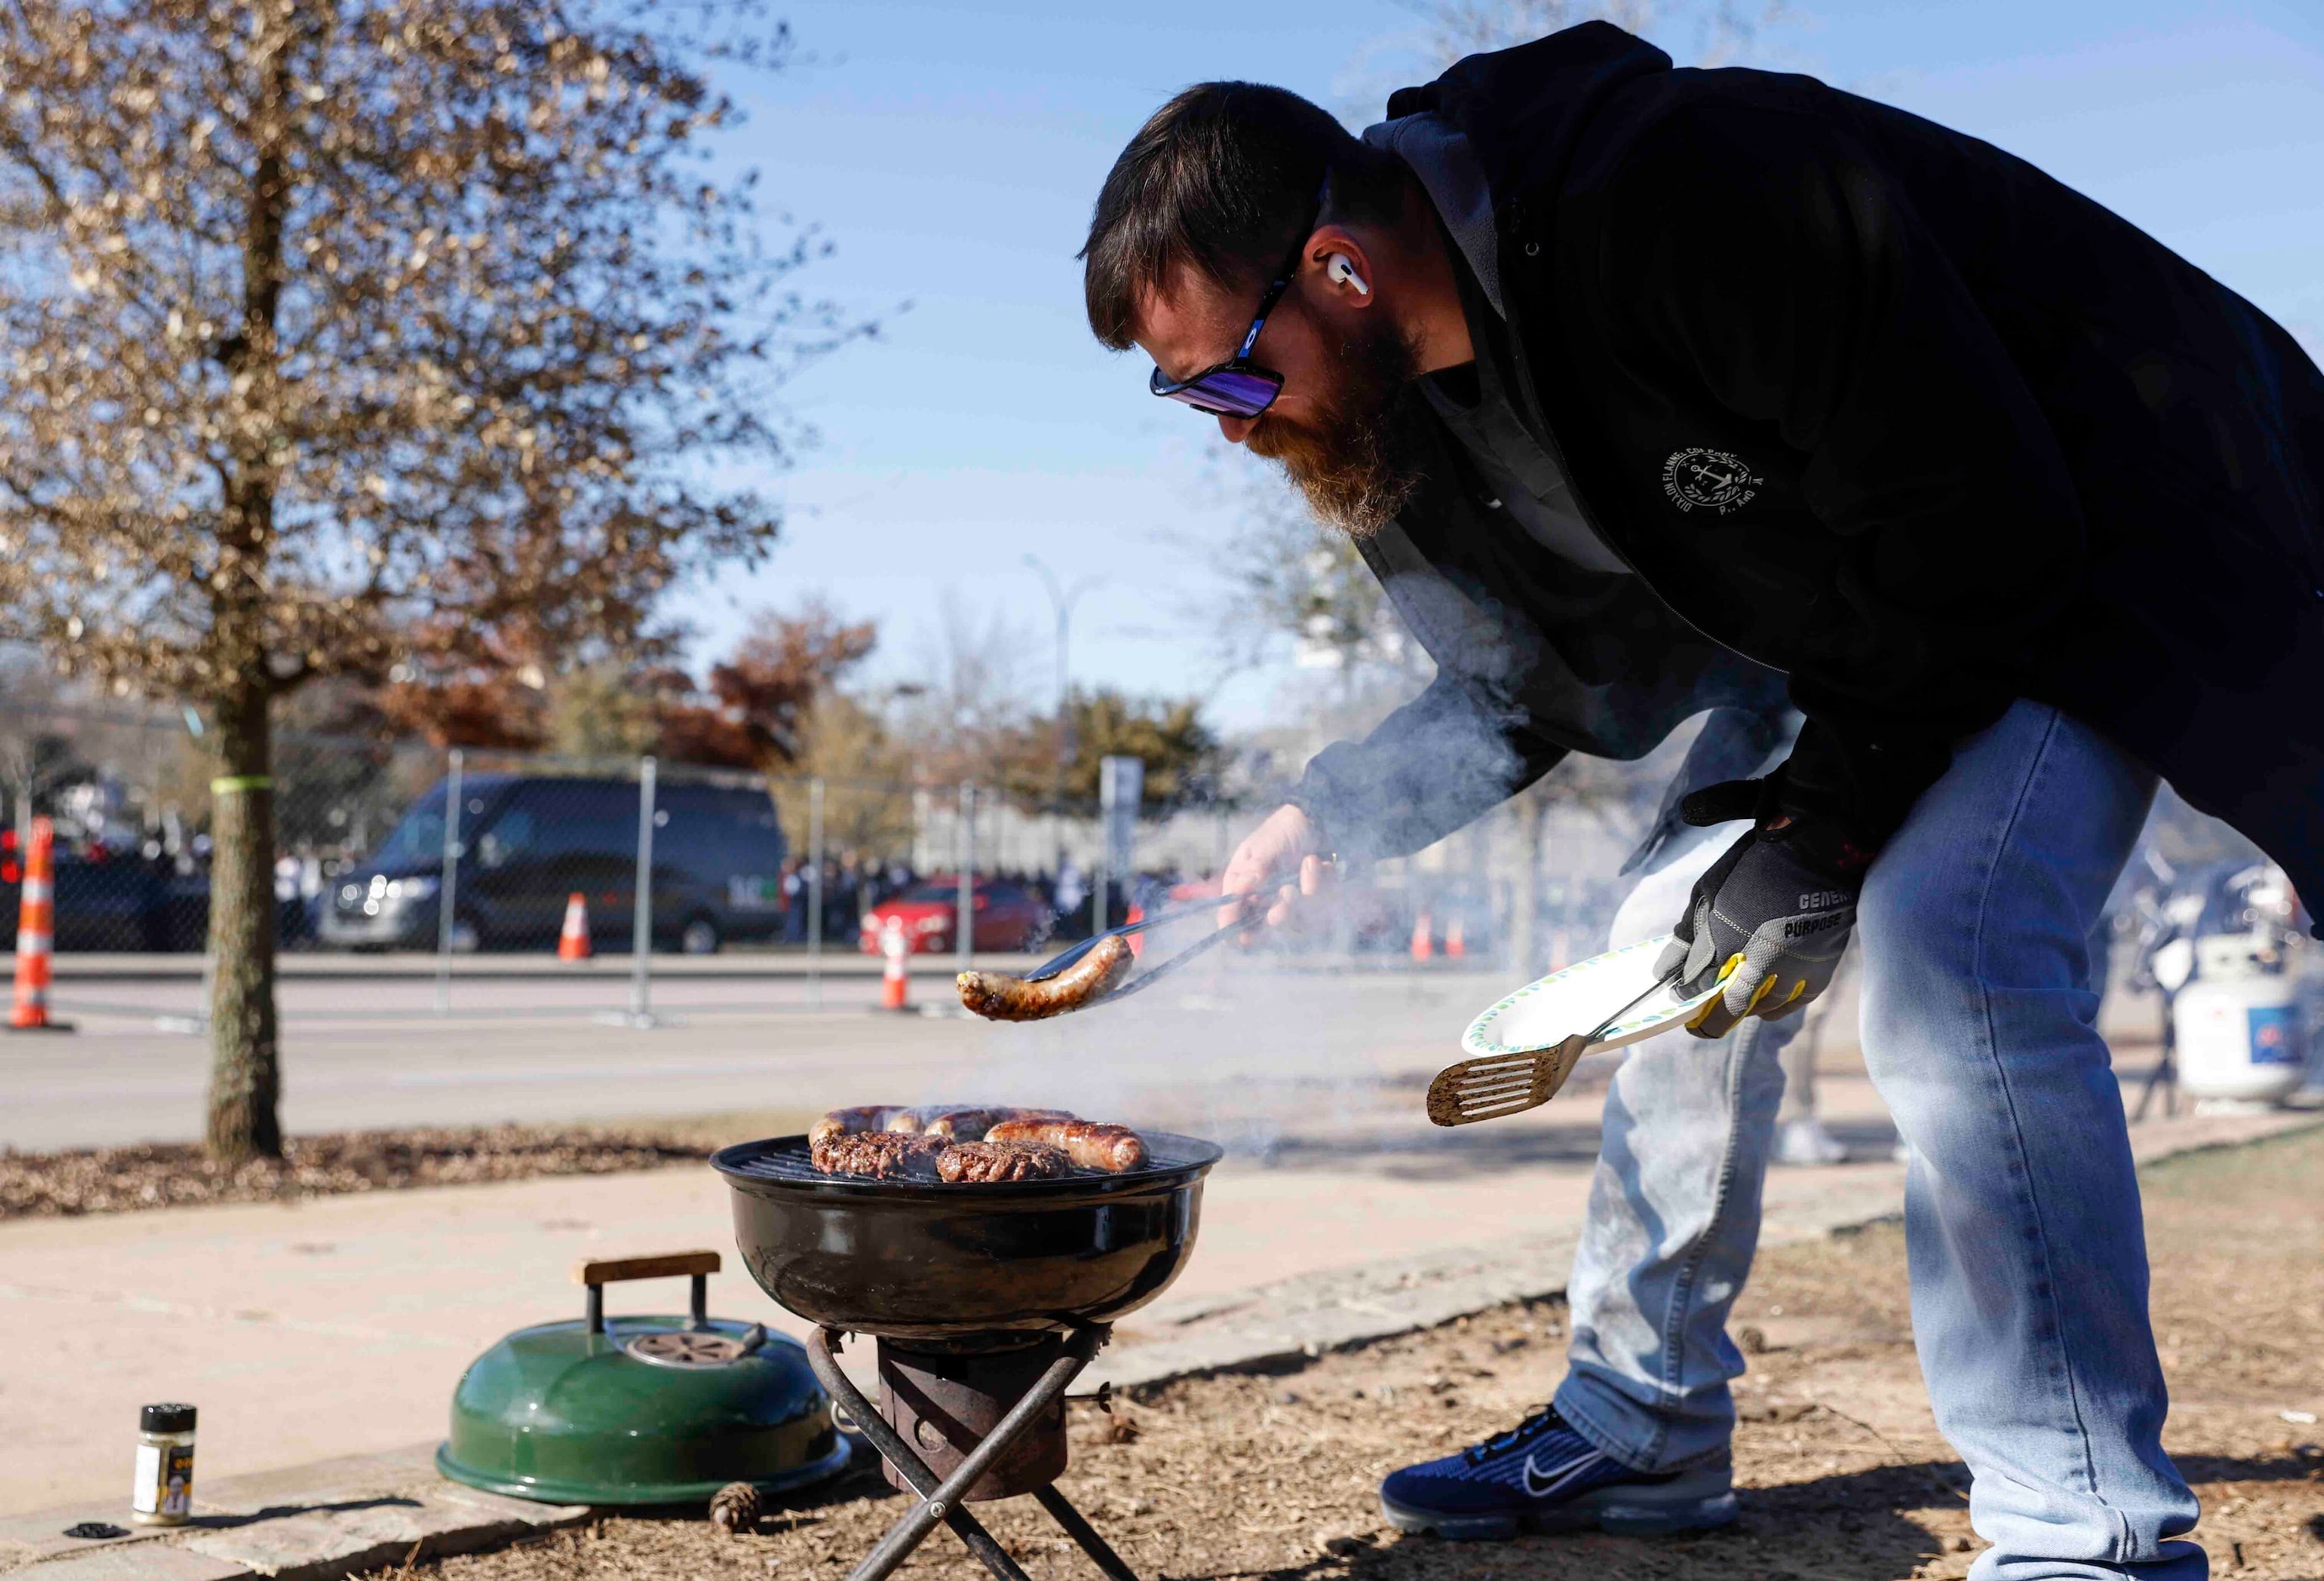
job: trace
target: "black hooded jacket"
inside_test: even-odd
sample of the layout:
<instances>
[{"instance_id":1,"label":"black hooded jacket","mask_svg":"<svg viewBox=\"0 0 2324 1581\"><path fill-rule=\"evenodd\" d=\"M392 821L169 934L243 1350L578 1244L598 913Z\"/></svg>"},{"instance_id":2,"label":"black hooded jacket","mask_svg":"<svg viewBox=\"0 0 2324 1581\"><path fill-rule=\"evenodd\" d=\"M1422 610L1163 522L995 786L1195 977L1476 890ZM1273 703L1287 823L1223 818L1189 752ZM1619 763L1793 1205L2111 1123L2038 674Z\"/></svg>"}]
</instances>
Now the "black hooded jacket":
<instances>
[{"instance_id":1,"label":"black hooded jacket","mask_svg":"<svg viewBox=\"0 0 2324 1581\"><path fill-rule=\"evenodd\" d=\"M1564 469L1587 519L1638 576L1591 576L1540 551L1475 496L1448 435L1410 506L1363 551L1439 669L1435 682L1366 740L1319 753L1294 795L1347 852L1395 855L1444 835L1575 751L1634 758L1702 708L1769 705L1785 689L1808 719L1785 773L1791 809L1832 817L1877 847L1950 762L1952 745L2026 696L2093 725L2280 859L2307 896L2324 896L2324 378L2289 335L2248 303L2101 207L1990 145L1795 75L1688 69L1610 24L1591 23L1507 51L1472 57L1388 102L1391 117L1433 110L1465 133L1490 186L1524 417Z\"/></svg>"}]
</instances>

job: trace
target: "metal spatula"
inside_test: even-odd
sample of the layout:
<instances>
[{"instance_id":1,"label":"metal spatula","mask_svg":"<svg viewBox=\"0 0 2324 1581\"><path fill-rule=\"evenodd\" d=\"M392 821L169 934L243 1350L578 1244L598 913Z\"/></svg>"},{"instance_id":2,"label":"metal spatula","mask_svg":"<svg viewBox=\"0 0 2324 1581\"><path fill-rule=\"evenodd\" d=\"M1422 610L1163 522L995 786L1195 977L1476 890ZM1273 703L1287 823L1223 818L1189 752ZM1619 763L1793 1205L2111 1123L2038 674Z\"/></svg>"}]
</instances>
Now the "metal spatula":
<instances>
[{"instance_id":1,"label":"metal spatula","mask_svg":"<svg viewBox=\"0 0 2324 1581\"><path fill-rule=\"evenodd\" d=\"M1561 1089L1590 1045L1654 995L1675 984L1680 973L1674 970L1611 1013L1589 1033L1572 1035L1546 1048L1483 1056L1447 1066L1432 1080L1425 1101L1429 1119L1439 1126L1453 1126L1517 1114L1545 1103Z\"/></svg>"}]
</instances>

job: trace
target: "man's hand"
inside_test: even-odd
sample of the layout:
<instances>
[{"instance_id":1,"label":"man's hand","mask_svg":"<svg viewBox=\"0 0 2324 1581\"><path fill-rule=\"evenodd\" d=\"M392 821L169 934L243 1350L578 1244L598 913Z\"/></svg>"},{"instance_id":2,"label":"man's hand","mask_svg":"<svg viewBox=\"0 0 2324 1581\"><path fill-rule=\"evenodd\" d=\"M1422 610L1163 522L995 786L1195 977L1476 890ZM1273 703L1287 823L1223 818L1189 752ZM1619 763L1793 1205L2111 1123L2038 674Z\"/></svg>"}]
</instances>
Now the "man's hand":
<instances>
[{"instance_id":1,"label":"man's hand","mask_svg":"<svg viewBox=\"0 0 2324 1581\"><path fill-rule=\"evenodd\" d=\"M1330 877L1329 850L1323 832L1301 808L1287 804L1277 809L1240 843L1228 864L1222 881L1223 901L1218 923L1222 927L1248 921L1263 908L1268 925L1281 925L1289 920L1299 897L1317 896L1326 885Z\"/></svg>"},{"instance_id":2,"label":"man's hand","mask_svg":"<svg viewBox=\"0 0 2324 1581\"><path fill-rule=\"evenodd\" d=\"M1834 832L1773 813L1759 782L1731 782L1691 795L1681 806L1687 822L1702 826L1756 814L1758 823L1702 876L1657 968L1659 973L1680 972L1676 992L1686 997L1724 985L1687 1024L1688 1030L1706 1039L1722 1036L1748 1015L1775 1020L1809 1004L1828 987L1852 931L1862 874L1870 859Z\"/></svg>"}]
</instances>

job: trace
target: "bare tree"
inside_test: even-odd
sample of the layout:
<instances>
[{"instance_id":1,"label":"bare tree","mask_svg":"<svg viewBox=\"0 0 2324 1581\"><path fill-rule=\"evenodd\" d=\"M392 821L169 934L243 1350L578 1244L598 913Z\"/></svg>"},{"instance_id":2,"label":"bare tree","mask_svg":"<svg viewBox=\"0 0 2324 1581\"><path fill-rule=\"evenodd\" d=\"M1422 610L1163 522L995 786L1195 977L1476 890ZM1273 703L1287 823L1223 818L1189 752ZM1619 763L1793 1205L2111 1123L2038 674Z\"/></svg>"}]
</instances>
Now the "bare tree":
<instances>
[{"instance_id":1,"label":"bare tree","mask_svg":"<svg viewBox=\"0 0 2324 1581\"><path fill-rule=\"evenodd\" d=\"M1423 14L1429 32L1427 53L1442 66L1470 54L1508 48L1585 22L1600 19L1657 42L1696 66L1729 64L1749 50L1761 32L1784 15L1784 0L1747 5L1731 0L1427 0L1412 7Z\"/></svg>"},{"instance_id":2,"label":"bare tree","mask_svg":"<svg viewBox=\"0 0 2324 1581\"><path fill-rule=\"evenodd\" d=\"M32 651L21 648L0 648L0 795L6 796L11 822L21 836L28 823L32 796L38 787L44 759L55 755L54 722L51 716L57 700L57 683L52 670Z\"/></svg>"},{"instance_id":3,"label":"bare tree","mask_svg":"<svg viewBox=\"0 0 2324 1581\"><path fill-rule=\"evenodd\" d=\"M883 858L909 854L915 833L912 757L889 729L878 711L848 694L834 692L820 698L805 725L802 749L788 776L770 782L784 827L790 832L794 850L804 853L810 817L808 781L819 777L825 782L823 819L826 850Z\"/></svg>"},{"instance_id":4,"label":"bare tree","mask_svg":"<svg viewBox=\"0 0 2324 1581\"><path fill-rule=\"evenodd\" d=\"M1428 665L1351 541L1343 534L1320 527L1274 468L1243 465L1236 473L1230 501L1237 529L1222 545L1222 572L1232 593L1215 615L1219 641L1230 667L1248 666L1287 652L1300 666L1335 671L1346 694L1371 672L1384 672L1406 681L1425 680Z\"/></svg>"},{"instance_id":5,"label":"bare tree","mask_svg":"<svg viewBox=\"0 0 2324 1581\"><path fill-rule=\"evenodd\" d=\"M900 723L912 746L918 777L925 783L1012 783L1032 771L1023 760L1030 752L1045 776L1054 762L1055 735L1032 738L1026 728L1033 714L1028 701L1037 645L1028 630L996 607L980 620L965 602L948 593L940 602L937 621L923 637L918 659L927 679L899 707Z\"/></svg>"},{"instance_id":6,"label":"bare tree","mask_svg":"<svg viewBox=\"0 0 2324 1581\"><path fill-rule=\"evenodd\" d=\"M812 719L820 703L875 651L878 637L876 622L850 622L821 600L810 599L789 615L763 614L727 660L711 667L710 689L723 705L746 723L761 769L770 775L796 764L804 753Z\"/></svg>"},{"instance_id":7,"label":"bare tree","mask_svg":"<svg viewBox=\"0 0 2324 1581\"><path fill-rule=\"evenodd\" d=\"M216 749L210 1150L225 1161L279 1153L273 971L270 711L279 697L319 675L383 676L398 658L452 666L483 654L565 655L634 641L661 591L696 565L762 556L779 522L764 500L705 486L705 455L780 459L786 442L763 416L770 381L847 331L788 294L785 276L821 249L809 234L762 249L748 189L707 170L705 141L735 116L705 76L714 58L779 65L788 36L744 6L598 0L8 0L0 28L0 632L39 640L68 672L199 703Z\"/></svg>"}]
</instances>

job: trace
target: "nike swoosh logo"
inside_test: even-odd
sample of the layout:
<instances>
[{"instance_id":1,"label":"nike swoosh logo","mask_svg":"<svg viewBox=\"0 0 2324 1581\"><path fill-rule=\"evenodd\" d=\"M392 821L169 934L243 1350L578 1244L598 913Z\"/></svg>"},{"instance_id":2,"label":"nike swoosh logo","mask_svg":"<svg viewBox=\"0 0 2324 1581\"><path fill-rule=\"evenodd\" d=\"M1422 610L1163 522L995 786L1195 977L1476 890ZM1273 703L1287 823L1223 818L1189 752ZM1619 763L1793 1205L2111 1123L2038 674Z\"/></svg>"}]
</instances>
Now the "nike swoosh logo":
<instances>
[{"instance_id":1,"label":"nike swoosh logo","mask_svg":"<svg viewBox=\"0 0 2324 1581\"><path fill-rule=\"evenodd\" d=\"M1536 1457L1529 1456L1524 1466L1524 1485L1528 1496L1544 1497L1557 1491L1603 1457L1599 1451L1588 1450L1553 1468L1545 1470L1537 1466Z\"/></svg>"}]
</instances>

